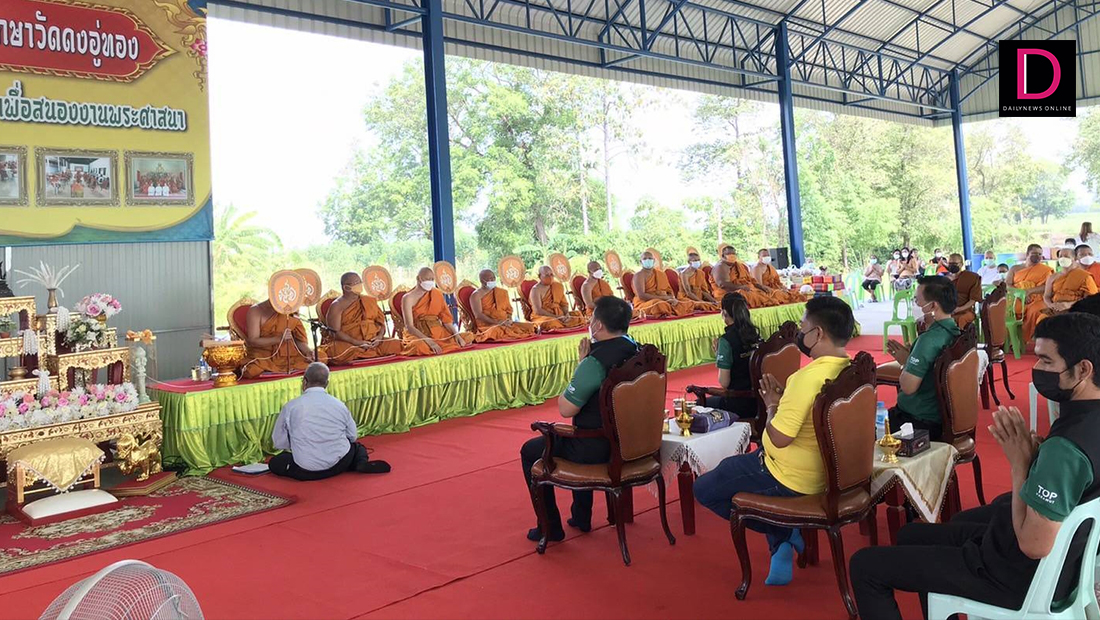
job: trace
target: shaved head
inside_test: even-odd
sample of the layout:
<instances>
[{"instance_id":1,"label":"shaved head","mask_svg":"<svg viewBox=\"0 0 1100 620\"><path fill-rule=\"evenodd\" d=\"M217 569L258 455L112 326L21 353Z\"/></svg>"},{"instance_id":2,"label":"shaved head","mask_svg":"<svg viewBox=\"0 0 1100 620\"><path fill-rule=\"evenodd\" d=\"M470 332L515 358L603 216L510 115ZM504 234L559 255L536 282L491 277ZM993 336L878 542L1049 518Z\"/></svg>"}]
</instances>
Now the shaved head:
<instances>
[{"instance_id":1,"label":"shaved head","mask_svg":"<svg viewBox=\"0 0 1100 620\"><path fill-rule=\"evenodd\" d=\"M600 269L601 268L600 264L596 261L590 261L587 266L587 270L590 274Z\"/></svg>"},{"instance_id":2,"label":"shaved head","mask_svg":"<svg viewBox=\"0 0 1100 620\"><path fill-rule=\"evenodd\" d=\"M435 281L435 272L430 268L426 267L419 270L417 277L417 281Z\"/></svg>"},{"instance_id":3,"label":"shaved head","mask_svg":"<svg viewBox=\"0 0 1100 620\"><path fill-rule=\"evenodd\" d=\"M362 282L361 277L357 274L353 272L347 272L342 275L340 279L341 287L349 287L353 286Z\"/></svg>"},{"instance_id":4,"label":"shaved head","mask_svg":"<svg viewBox=\"0 0 1100 620\"><path fill-rule=\"evenodd\" d=\"M552 269L548 266L545 265L539 268L539 275L540 279L552 278L553 274Z\"/></svg>"},{"instance_id":5,"label":"shaved head","mask_svg":"<svg viewBox=\"0 0 1100 620\"><path fill-rule=\"evenodd\" d=\"M653 259L655 258L652 252L648 251L643 252L643 253L641 257L643 260L646 259Z\"/></svg>"},{"instance_id":6,"label":"shaved head","mask_svg":"<svg viewBox=\"0 0 1100 620\"><path fill-rule=\"evenodd\" d=\"M722 251L722 256L726 256L736 254L736 249L732 246L726 246Z\"/></svg>"},{"instance_id":7,"label":"shaved head","mask_svg":"<svg viewBox=\"0 0 1100 620\"><path fill-rule=\"evenodd\" d=\"M306 369L304 375L304 379L307 387L327 387L330 372L328 367L324 363L318 362L313 362Z\"/></svg>"},{"instance_id":8,"label":"shaved head","mask_svg":"<svg viewBox=\"0 0 1100 620\"><path fill-rule=\"evenodd\" d=\"M490 269L484 269L479 272L479 279L482 284L492 281L496 281L496 276L494 272Z\"/></svg>"},{"instance_id":9,"label":"shaved head","mask_svg":"<svg viewBox=\"0 0 1100 620\"><path fill-rule=\"evenodd\" d=\"M689 254L688 252L688 257L689 261L697 260L700 258L698 253L696 252L690 252Z\"/></svg>"}]
</instances>

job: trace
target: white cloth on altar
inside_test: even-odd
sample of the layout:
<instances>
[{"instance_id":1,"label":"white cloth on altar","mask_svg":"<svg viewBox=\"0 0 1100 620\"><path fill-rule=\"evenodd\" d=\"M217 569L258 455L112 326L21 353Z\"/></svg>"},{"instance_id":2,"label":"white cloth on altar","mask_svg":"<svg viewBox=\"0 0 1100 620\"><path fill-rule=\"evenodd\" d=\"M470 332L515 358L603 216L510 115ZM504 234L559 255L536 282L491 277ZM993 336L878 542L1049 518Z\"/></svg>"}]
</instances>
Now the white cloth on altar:
<instances>
[{"instance_id":1,"label":"white cloth on altar","mask_svg":"<svg viewBox=\"0 0 1100 620\"><path fill-rule=\"evenodd\" d=\"M899 457L899 462L894 464L885 463L881 461L882 454L881 448L876 444L871 485L871 494L874 501L879 501L891 487L891 483L900 484L907 498L923 519L930 524L936 522L943 504L947 487L958 453L954 446L946 443L932 442L929 449L914 457Z\"/></svg>"},{"instance_id":2,"label":"white cloth on altar","mask_svg":"<svg viewBox=\"0 0 1100 620\"><path fill-rule=\"evenodd\" d=\"M671 482L680 470L681 464L687 463L697 477L714 468L725 458L745 453L748 449L751 432L751 425L745 422L735 422L726 428L700 434L693 434L687 437L670 433L663 434L660 458L663 473L667 481Z\"/></svg>"}]
</instances>

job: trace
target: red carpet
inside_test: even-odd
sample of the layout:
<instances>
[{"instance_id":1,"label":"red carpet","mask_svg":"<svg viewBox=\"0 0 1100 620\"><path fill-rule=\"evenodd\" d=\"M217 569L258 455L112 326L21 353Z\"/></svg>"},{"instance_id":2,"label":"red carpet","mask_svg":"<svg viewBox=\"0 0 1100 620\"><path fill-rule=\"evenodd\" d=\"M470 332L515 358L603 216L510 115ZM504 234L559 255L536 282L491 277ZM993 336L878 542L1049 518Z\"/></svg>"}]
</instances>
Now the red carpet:
<instances>
[{"instance_id":1,"label":"red carpet","mask_svg":"<svg viewBox=\"0 0 1100 620\"><path fill-rule=\"evenodd\" d=\"M662 534L653 498L642 489L635 492L636 520L627 530L633 565L622 566L613 529L603 525L587 535L574 533L539 557L523 534L535 523L517 459L520 444L531 436L529 422L558 416L552 404L452 420L398 435L367 438L375 456L394 464L394 472L380 477L348 474L323 482L301 483L264 476L246 478L221 469L214 476L299 499L291 506L0 577L0 618L35 618L65 587L116 560L135 557L178 574L193 588L209 619L365 618L701 618L837 619L845 616L826 548L820 565L796 571L794 584L781 588L764 587L768 558L763 536L749 534L755 579L746 601L733 597L741 576L726 522L697 507L697 535L683 536L674 484L668 513L678 544L670 547ZM986 429L990 413L983 412L978 434L987 498L1009 490L1005 460ZM712 384L717 377L713 367L674 372L669 381L670 398L690 383ZM1026 408L1027 389L1033 357L1009 363L1016 405ZM977 506L971 467L960 471L964 507ZM844 535L847 556L868 543L853 526ZM865 347L881 359L881 337L864 337L853 343L852 350ZM915 595L899 596L906 618L921 617ZM597 499L596 522L603 524L604 503ZM879 398L892 404L894 392L885 388ZM1040 432L1046 432L1046 410L1040 407ZM880 538L886 539L886 520L880 510Z\"/></svg>"}]
</instances>

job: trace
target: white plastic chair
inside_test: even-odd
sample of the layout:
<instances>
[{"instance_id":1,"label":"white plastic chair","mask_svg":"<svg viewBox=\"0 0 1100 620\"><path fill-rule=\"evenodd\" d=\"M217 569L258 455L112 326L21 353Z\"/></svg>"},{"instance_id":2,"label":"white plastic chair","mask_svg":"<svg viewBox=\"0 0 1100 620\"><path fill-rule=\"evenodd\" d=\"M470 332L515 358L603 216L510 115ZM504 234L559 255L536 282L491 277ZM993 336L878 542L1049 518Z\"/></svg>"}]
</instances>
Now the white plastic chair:
<instances>
[{"instance_id":1,"label":"white plastic chair","mask_svg":"<svg viewBox=\"0 0 1100 620\"><path fill-rule=\"evenodd\" d=\"M1033 432L1037 430L1037 415L1038 393L1036 388L1033 383L1029 383L1029 400L1030 428ZM1060 407L1059 403L1047 400L1047 404L1049 420L1051 426L1060 413Z\"/></svg>"},{"instance_id":2,"label":"white plastic chair","mask_svg":"<svg viewBox=\"0 0 1100 620\"><path fill-rule=\"evenodd\" d=\"M955 614L966 614L969 620L983 620L1100 619L1100 611L1094 587L1097 558L1097 545L1100 540L1100 498L1078 506L1062 524L1050 553L1040 561L1022 607L1015 610L1006 609L954 596L930 593L928 599L928 620L946 620ZM1077 588L1072 603L1064 609L1057 612L1051 611L1057 582L1064 566L1072 538L1082 524L1089 521L1093 522L1083 557Z\"/></svg>"}]
</instances>

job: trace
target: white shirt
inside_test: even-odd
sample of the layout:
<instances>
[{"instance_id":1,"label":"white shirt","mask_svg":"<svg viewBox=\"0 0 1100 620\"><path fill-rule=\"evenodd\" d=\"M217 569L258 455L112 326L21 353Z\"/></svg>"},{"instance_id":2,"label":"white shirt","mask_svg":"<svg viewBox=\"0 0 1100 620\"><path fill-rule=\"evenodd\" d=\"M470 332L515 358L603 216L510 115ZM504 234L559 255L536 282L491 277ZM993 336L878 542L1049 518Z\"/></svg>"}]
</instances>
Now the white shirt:
<instances>
[{"instance_id":1,"label":"white shirt","mask_svg":"<svg viewBox=\"0 0 1100 620\"><path fill-rule=\"evenodd\" d=\"M276 420L272 435L275 449L291 450L295 464L303 469L311 471L322 471L330 468L349 452L351 442L357 441L357 429L348 409L341 401L330 395L322 387L310 387L300 396L285 404Z\"/></svg>"},{"instance_id":2,"label":"white shirt","mask_svg":"<svg viewBox=\"0 0 1100 620\"><path fill-rule=\"evenodd\" d=\"M996 265L992 266L986 266L984 265L976 271L981 278L981 282L982 286L999 283L1001 279L1000 274Z\"/></svg>"},{"instance_id":3,"label":"white shirt","mask_svg":"<svg viewBox=\"0 0 1100 620\"><path fill-rule=\"evenodd\" d=\"M1078 245L1083 244L1087 244L1092 248L1094 253L1100 252L1100 234L1094 233L1091 233L1087 239L1081 238L1077 238L1076 241Z\"/></svg>"}]
</instances>

